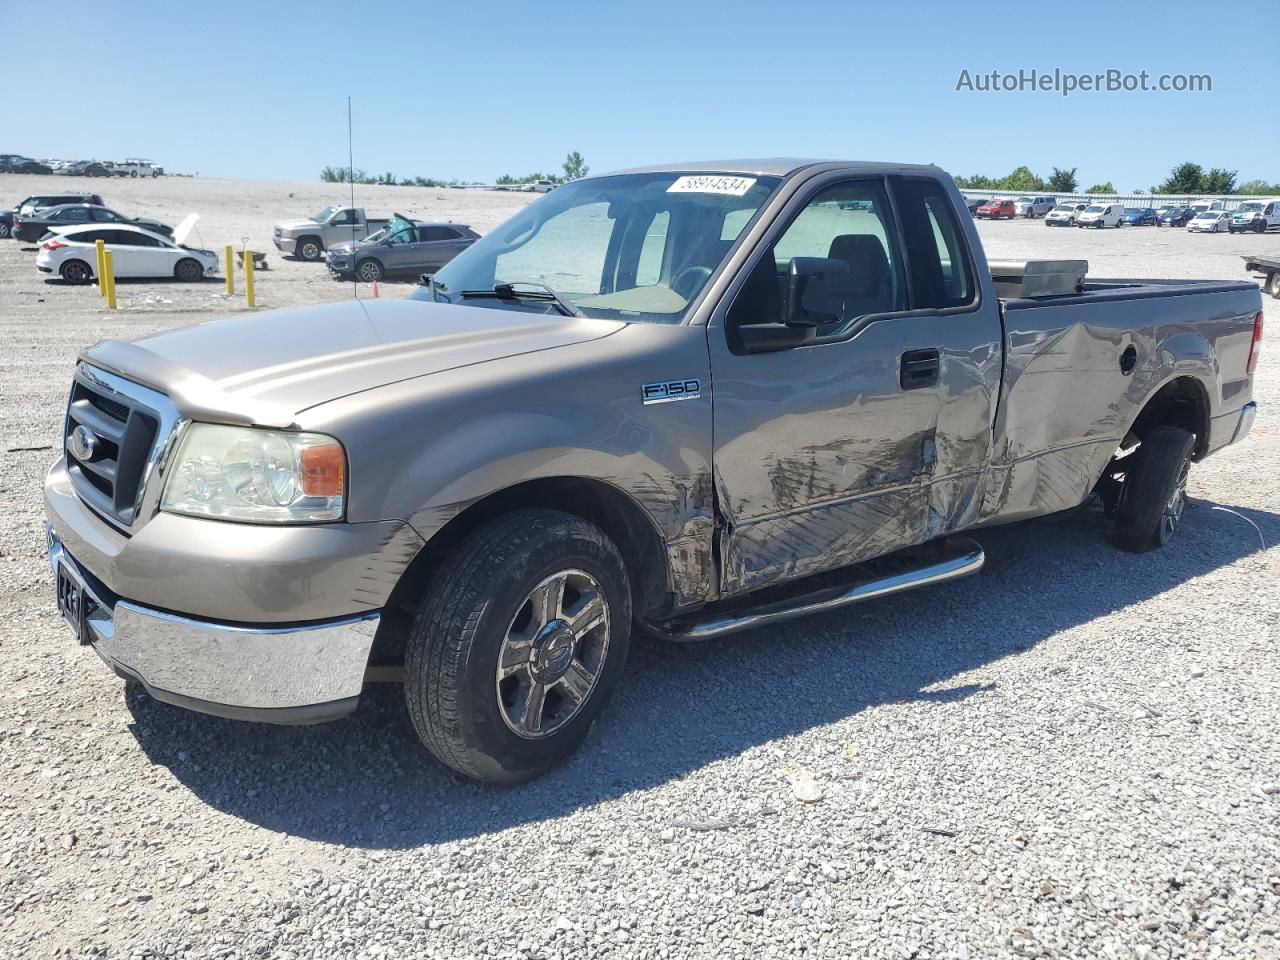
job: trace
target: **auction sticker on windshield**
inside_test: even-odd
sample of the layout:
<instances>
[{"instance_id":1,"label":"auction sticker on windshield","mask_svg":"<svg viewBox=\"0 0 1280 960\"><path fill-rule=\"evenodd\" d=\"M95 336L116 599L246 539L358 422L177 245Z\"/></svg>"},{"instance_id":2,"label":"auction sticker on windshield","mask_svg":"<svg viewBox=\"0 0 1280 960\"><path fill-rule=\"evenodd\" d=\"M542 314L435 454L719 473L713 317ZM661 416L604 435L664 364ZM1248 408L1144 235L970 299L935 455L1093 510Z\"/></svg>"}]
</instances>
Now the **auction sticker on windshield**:
<instances>
[{"instance_id":1,"label":"auction sticker on windshield","mask_svg":"<svg viewBox=\"0 0 1280 960\"><path fill-rule=\"evenodd\" d=\"M716 175L694 175L678 177L665 192L676 193L700 193L742 196L756 183L756 178Z\"/></svg>"}]
</instances>

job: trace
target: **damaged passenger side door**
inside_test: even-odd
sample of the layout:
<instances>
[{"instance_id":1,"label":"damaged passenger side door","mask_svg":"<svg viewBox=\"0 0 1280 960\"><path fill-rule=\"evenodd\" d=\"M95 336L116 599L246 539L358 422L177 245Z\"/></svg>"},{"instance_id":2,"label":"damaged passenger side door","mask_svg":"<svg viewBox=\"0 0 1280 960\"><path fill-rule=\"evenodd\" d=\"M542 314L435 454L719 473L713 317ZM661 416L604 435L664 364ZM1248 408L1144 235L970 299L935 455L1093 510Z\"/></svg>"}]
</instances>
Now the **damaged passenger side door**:
<instances>
[{"instance_id":1,"label":"damaged passenger side door","mask_svg":"<svg viewBox=\"0 0 1280 960\"><path fill-rule=\"evenodd\" d=\"M795 196L739 275L738 285L707 327L714 386L714 467L721 514L721 591L725 596L847 565L928 540L976 519L981 481L987 469L1000 369L1000 321L994 296L983 302L965 228L940 182L926 178L843 178L829 174ZM770 338L743 334L744 327L790 321L814 325L807 342L759 351Z\"/></svg>"}]
</instances>

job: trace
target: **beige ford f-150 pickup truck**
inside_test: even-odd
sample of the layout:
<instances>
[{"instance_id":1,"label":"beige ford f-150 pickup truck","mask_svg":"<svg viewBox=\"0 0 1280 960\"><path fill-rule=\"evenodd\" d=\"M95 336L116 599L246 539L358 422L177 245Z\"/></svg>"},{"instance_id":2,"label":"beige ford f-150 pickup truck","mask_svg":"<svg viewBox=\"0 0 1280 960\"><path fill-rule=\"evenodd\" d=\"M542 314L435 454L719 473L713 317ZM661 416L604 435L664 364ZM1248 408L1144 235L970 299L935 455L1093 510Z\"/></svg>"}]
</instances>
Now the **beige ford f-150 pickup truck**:
<instances>
[{"instance_id":1,"label":"beige ford f-150 pickup truck","mask_svg":"<svg viewBox=\"0 0 1280 960\"><path fill-rule=\"evenodd\" d=\"M1097 493L1115 517L1114 541L1132 551L1164 546L1178 527L1190 465L1247 435L1253 420L1252 380L1261 338L1260 292L1254 283L1089 280L1083 261L987 263L961 194L938 167L900 164L755 160L655 167L578 180L549 193L479 240L402 301L368 300L247 315L86 349L74 371L61 449L44 489L58 605L76 637L161 700L224 716L289 723L330 720L353 709L368 677L401 676L413 725L436 757L472 777L509 782L544 772L574 751L620 681L633 625L676 641L702 639L977 572L984 555L964 531L1069 510Z\"/></svg>"}]
</instances>

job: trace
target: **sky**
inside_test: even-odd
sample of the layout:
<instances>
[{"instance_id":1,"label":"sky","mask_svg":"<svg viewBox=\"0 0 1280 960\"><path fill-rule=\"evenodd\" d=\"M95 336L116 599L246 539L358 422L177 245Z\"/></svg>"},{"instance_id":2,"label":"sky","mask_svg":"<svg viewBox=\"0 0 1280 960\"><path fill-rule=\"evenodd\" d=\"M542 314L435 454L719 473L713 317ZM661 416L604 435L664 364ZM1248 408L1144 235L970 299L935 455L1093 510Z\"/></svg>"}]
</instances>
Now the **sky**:
<instances>
[{"instance_id":1,"label":"sky","mask_svg":"<svg viewBox=\"0 0 1280 960\"><path fill-rule=\"evenodd\" d=\"M1081 188L1108 180L1120 191L1147 190L1183 160L1239 171L1239 180L1280 181L1280 128L1274 108L1280 85L1280 56L1250 47L1246 20L1202 25L1204 3L961 4L824 2L543 2L269 2L217 4L59 0L55 22L45 4L0 0L7 80L0 88L0 151L64 159L150 158L176 173L312 181L323 166L347 162L347 96L353 98L355 166L374 173L490 181L500 175L559 169L568 151L579 150L594 172L660 162L766 155L936 163L956 175L1004 175L1022 163L1044 177L1055 167L1077 168ZM986 92L955 89L962 76L1056 70L1074 73L1209 74L1211 92ZM1271 113L1256 110L1266 96Z\"/></svg>"}]
</instances>

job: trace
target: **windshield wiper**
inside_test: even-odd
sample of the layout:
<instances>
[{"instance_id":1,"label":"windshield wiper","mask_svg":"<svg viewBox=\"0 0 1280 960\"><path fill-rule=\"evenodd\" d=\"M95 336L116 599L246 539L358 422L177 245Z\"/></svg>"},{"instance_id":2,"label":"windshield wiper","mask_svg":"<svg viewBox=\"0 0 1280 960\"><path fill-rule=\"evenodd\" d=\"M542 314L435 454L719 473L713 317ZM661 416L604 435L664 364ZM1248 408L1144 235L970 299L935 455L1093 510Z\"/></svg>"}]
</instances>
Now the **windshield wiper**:
<instances>
[{"instance_id":1,"label":"windshield wiper","mask_svg":"<svg viewBox=\"0 0 1280 960\"><path fill-rule=\"evenodd\" d=\"M585 317L583 313L554 289L544 284L530 281L496 283L492 290L464 290L458 295L463 298L486 298L508 300L526 300L553 303L564 316ZM515 289L515 282L522 287L535 287L535 290Z\"/></svg>"}]
</instances>

